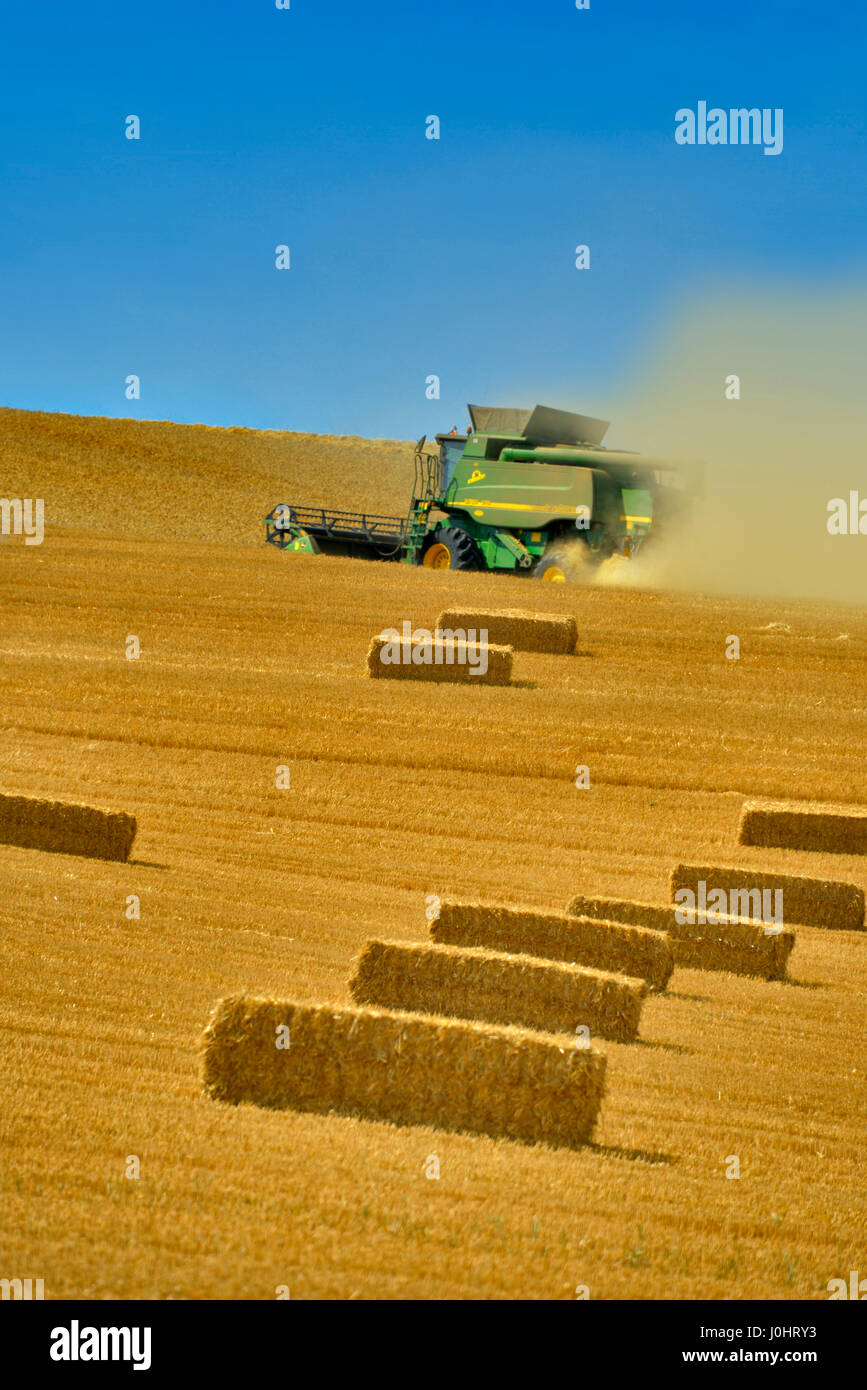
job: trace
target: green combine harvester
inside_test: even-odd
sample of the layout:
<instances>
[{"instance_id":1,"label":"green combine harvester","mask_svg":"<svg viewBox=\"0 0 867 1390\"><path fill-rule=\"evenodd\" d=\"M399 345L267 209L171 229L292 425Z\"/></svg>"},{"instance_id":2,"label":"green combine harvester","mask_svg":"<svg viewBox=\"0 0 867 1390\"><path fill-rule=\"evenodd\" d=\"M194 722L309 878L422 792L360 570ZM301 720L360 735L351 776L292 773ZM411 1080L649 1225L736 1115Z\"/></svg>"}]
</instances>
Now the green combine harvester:
<instances>
[{"instance_id":1,"label":"green combine harvester","mask_svg":"<svg viewBox=\"0 0 867 1390\"><path fill-rule=\"evenodd\" d=\"M601 446L609 423L578 414L537 405L533 410L469 406L470 433L437 435L435 446L422 437L414 449L415 481L408 515L384 516L280 504L265 518L267 542L286 551L361 556L443 569L528 572L543 580L564 582L579 569L614 555L632 556L688 515L692 499L701 494L701 465L675 464Z\"/></svg>"}]
</instances>

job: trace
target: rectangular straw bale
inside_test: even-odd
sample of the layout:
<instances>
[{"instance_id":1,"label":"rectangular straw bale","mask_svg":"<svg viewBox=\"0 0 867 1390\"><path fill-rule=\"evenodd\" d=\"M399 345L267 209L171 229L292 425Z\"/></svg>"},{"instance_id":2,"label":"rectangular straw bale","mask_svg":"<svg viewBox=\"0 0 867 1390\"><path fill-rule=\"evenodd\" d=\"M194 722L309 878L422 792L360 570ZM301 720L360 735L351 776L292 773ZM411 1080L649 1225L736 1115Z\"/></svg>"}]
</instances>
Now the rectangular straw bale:
<instances>
[{"instance_id":1,"label":"rectangular straw bale","mask_svg":"<svg viewBox=\"0 0 867 1390\"><path fill-rule=\"evenodd\" d=\"M645 980L651 989L664 990L674 968L674 962L668 938L664 933L619 923L486 904L441 900L438 917L430 926L431 938L440 944L486 948L497 952L522 953L532 957L556 959Z\"/></svg>"},{"instance_id":2,"label":"rectangular straw bale","mask_svg":"<svg viewBox=\"0 0 867 1390\"><path fill-rule=\"evenodd\" d=\"M371 677L479 684L507 685L511 682L513 649L509 646L469 643L469 650L474 664L468 663L467 642L442 640L442 658L441 662L420 660L426 646L424 640L408 642L410 661L382 661L383 649L394 640L389 633L381 633L373 637L367 656L367 670ZM481 672L479 664L486 653L486 669Z\"/></svg>"},{"instance_id":3,"label":"rectangular straw bale","mask_svg":"<svg viewBox=\"0 0 867 1390\"><path fill-rule=\"evenodd\" d=\"M786 979L788 960L795 943L795 933L789 929L774 927L766 929L755 923L732 919L703 924L693 920L682 923L674 922L671 931L672 947L676 964L680 967L722 971L772 980Z\"/></svg>"},{"instance_id":4,"label":"rectangular straw bale","mask_svg":"<svg viewBox=\"0 0 867 1390\"><path fill-rule=\"evenodd\" d=\"M134 816L121 812L108 812L87 806L0 793L0 842L21 847L104 859L127 861L136 832L136 820Z\"/></svg>"},{"instance_id":5,"label":"rectangular straw bale","mask_svg":"<svg viewBox=\"0 0 867 1390\"><path fill-rule=\"evenodd\" d=\"M578 637L577 623L574 617L539 613L512 609L494 610L460 609L455 608L443 611L438 618L437 628L443 631L464 630L486 630L489 642L509 645L518 650L559 654L574 653Z\"/></svg>"},{"instance_id":6,"label":"rectangular straw bale","mask_svg":"<svg viewBox=\"0 0 867 1390\"><path fill-rule=\"evenodd\" d=\"M204 1088L216 1100L324 1113L332 1112L406 1125L424 1125L573 1148L590 1140L603 1096L606 1057L572 1039L552 1040L511 1027L497 1029L483 1024L348 1007L315 1006L240 996L218 1001L204 1033ZM289 1048L277 1048L278 1029L287 1028Z\"/></svg>"},{"instance_id":7,"label":"rectangular straw bale","mask_svg":"<svg viewBox=\"0 0 867 1390\"><path fill-rule=\"evenodd\" d=\"M637 901L579 895L570 902L567 911L570 915L578 917L591 917L639 926L655 931L666 932L670 931L674 921L674 909L667 905L658 905Z\"/></svg>"},{"instance_id":8,"label":"rectangular straw bale","mask_svg":"<svg viewBox=\"0 0 867 1390\"><path fill-rule=\"evenodd\" d=\"M748 801L743 805L739 829L739 843L749 845L842 854L867 854L867 810L854 807L830 808L814 803L768 802Z\"/></svg>"},{"instance_id":9,"label":"rectangular straw bale","mask_svg":"<svg viewBox=\"0 0 867 1390\"><path fill-rule=\"evenodd\" d=\"M365 944L349 987L357 1003L526 1027L540 1031L574 1033L579 1026L587 1027L591 1036L621 1041L634 1041L647 988L645 981L565 963L476 949L418 943L393 943L374 940Z\"/></svg>"},{"instance_id":10,"label":"rectangular straw bale","mask_svg":"<svg viewBox=\"0 0 867 1390\"><path fill-rule=\"evenodd\" d=\"M757 870L717 866L677 865L671 876L671 897L674 902L677 890L687 888L697 893L698 882L705 881L707 895L719 888L730 895L733 890L741 894L780 890L782 894L784 919L790 923L840 929L859 930L864 928L865 892L852 883L761 872Z\"/></svg>"},{"instance_id":11,"label":"rectangular straw bale","mask_svg":"<svg viewBox=\"0 0 867 1390\"><path fill-rule=\"evenodd\" d=\"M795 943L795 934L789 929L768 931L756 923L733 918L727 918L704 924L694 921L683 923L677 921L675 908L627 900L580 896L572 901L567 911L580 917L608 918L620 921L652 925L654 930L668 933L675 965L688 968L726 971L730 973L774 980L786 978L788 960Z\"/></svg>"}]
</instances>

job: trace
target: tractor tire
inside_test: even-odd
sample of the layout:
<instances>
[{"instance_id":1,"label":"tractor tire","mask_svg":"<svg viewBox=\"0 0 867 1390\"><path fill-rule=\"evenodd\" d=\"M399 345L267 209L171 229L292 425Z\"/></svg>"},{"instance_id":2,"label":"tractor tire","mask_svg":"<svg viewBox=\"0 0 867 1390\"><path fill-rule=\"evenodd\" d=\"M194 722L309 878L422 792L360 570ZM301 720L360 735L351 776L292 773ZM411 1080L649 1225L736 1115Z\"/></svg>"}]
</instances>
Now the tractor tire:
<instances>
[{"instance_id":1,"label":"tractor tire","mask_svg":"<svg viewBox=\"0 0 867 1390\"><path fill-rule=\"evenodd\" d=\"M571 567L568 557L558 552L552 552L541 559L537 564L533 572L534 578L552 582L558 582L563 583L568 582Z\"/></svg>"},{"instance_id":2,"label":"tractor tire","mask_svg":"<svg viewBox=\"0 0 867 1390\"><path fill-rule=\"evenodd\" d=\"M460 527L438 527L429 537L421 556L420 565L428 568L478 571L485 568L484 560L473 538Z\"/></svg>"},{"instance_id":3,"label":"tractor tire","mask_svg":"<svg viewBox=\"0 0 867 1390\"><path fill-rule=\"evenodd\" d=\"M599 550L592 550L586 540L570 537L554 542L552 548L539 561L533 571L533 577L548 581L578 583L585 583L592 580L592 576L604 558L603 553Z\"/></svg>"}]
</instances>

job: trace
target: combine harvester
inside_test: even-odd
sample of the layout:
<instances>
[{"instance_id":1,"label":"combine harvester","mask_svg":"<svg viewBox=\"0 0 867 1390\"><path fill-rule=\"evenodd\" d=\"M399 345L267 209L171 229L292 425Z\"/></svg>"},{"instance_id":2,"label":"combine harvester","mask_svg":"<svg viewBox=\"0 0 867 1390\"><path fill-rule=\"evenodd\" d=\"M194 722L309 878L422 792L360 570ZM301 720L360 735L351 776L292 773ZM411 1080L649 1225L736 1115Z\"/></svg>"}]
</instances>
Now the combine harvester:
<instances>
[{"instance_id":1,"label":"combine harvester","mask_svg":"<svg viewBox=\"0 0 867 1390\"><path fill-rule=\"evenodd\" d=\"M532 410L469 406L471 433L438 435L433 446L423 436L415 448L415 479L412 501L407 516L384 516L280 504L265 518L267 541L281 549L296 552L361 556L434 568L525 572L544 580L563 582L612 555L632 556L688 515L692 500L701 494L701 465L678 464L601 446L609 422L538 405Z\"/></svg>"}]
</instances>

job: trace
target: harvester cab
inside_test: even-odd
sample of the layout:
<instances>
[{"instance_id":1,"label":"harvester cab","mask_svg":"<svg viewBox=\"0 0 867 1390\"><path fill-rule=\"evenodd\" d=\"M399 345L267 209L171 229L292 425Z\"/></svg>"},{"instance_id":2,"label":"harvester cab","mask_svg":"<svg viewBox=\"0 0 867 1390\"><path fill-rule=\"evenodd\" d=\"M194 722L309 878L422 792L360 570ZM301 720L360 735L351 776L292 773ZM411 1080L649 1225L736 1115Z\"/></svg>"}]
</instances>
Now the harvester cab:
<instances>
[{"instance_id":1,"label":"harvester cab","mask_svg":"<svg viewBox=\"0 0 867 1390\"><path fill-rule=\"evenodd\" d=\"M608 421L538 405L532 410L469 405L470 431L462 436L453 430L429 443L423 435L414 450L415 473L412 500L406 517L371 516L361 513L317 511L283 504L266 517L266 539L283 549L369 555L428 567L529 572L543 579L564 581L576 570L613 554L634 555L668 523L686 517L692 499L701 493L701 466L680 464L603 447Z\"/></svg>"},{"instance_id":2,"label":"harvester cab","mask_svg":"<svg viewBox=\"0 0 867 1390\"><path fill-rule=\"evenodd\" d=\"M448 434L435 436L439 447L441 463L440 486L440 497L446 495L457 465L461 458L468 439L467 435Z\"/></svg>"}]
</instances>

